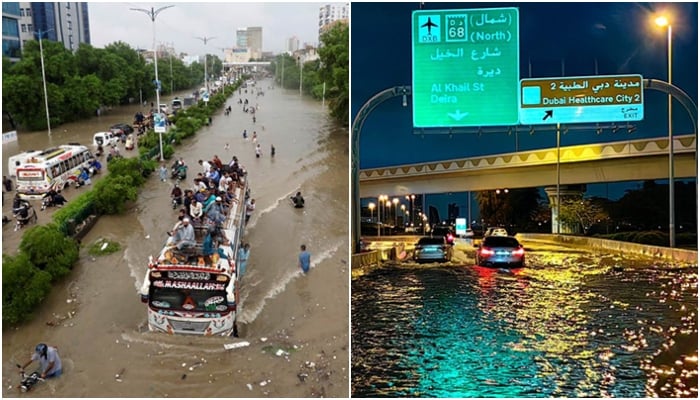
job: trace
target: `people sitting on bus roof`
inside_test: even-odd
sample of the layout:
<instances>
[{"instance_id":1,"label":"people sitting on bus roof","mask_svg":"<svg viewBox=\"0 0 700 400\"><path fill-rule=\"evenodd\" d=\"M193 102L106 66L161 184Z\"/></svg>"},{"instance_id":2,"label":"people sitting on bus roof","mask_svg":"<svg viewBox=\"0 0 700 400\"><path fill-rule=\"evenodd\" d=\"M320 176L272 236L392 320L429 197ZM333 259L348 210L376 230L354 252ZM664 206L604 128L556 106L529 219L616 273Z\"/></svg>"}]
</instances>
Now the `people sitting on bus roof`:
<instances>
[{"instance_id":1,"label":"people sitting on bus roof","mask_svg":"<svg viewBox=\"0 0 700 400\"><path fill-rule=\"evenodd\" d=\"M174 239L175 247L179 250L184 250L182 249L196 246L196 242L194 228L192 224L190 224L190 219L186 217L182 219L182 224L178 228L174 235Z\"/></svg>"}]
</instances>

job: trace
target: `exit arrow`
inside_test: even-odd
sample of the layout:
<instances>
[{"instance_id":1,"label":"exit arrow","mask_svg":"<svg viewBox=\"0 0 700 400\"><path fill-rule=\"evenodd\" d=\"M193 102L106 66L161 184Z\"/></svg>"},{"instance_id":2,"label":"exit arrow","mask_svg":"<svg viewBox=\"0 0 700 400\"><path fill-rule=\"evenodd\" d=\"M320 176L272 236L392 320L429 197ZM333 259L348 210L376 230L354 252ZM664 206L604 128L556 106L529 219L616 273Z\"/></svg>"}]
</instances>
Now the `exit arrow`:
<instances>
[{"instance_id":1,"label":"exit arrow","mask_svg":"<svg viewBox=\"0 0 700 400\"><path fill-rule=\"evenodd\" d=\"M468 112L461 113L460 110L457 110L453 113L448 113L448 116L458 121L469 114Z\"/></svg>"},{"instance_id":2,"label":"exit arrow","mask_svg":"<svg viewBox=\"0 0 700 400\"><path fill-rule=\"evenodd\" d=\"M542 120L545 120L550 117L553 117L553 110L546 110L545 113L545 115Z\"/></svg>"}]
</instances>

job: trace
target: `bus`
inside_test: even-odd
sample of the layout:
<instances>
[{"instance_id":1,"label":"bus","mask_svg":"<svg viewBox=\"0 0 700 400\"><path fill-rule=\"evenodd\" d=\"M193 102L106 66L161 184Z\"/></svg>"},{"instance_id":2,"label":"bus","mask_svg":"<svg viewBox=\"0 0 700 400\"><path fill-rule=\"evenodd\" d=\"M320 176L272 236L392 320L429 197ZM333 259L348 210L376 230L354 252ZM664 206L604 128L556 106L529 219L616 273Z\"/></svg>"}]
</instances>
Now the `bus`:
<instances>
[{"instance_id":1,"label":"bus","mask_svg":"<svg viewBox=\"0 0 700 400\"><path fill-rule=\"evenodd\" d=\"M24 163L31 159L32 157L41 153L43 151L37 150L28 150L30 151L23 152L19 154L9 157L8 162L8 172L10 177L16 177L16 169Z\"/></svg>"},{"instance_id":2,"label":"bus","mask_svg":"<svg viewBox=\"0 0 700 400\"><path fill-rule=\"evenodd\" d=\"M229 212L218 233L213 234L213 254L207 255L204 242L207 235L210 230L209 225L192 223L195 229L196 246L177 253L173 252L166 242L158 257L150 256L144 280L139 292L141 301L147 304L148 330L170 334L185 334L209 336L237 336L236 316L238 311L239 297L239 277L237 269L237 255L245 219L245 195L247 191L247 179L235 192L238 202L234 201L231 206Z\"/></svg>"},{"instance_id":3,"label":"bus","mask_svg":"<svg viewBox=\"0 0 700 400\"><path fill-rule=\"evenodd\" d=\"M36 153L31 153L16 166L16 189L21 198L39 198L52 189L61 190L76 181L83 168L88 168L93 155L86 146L75 143L53 147Z\"/></svg>"}]
</instances>

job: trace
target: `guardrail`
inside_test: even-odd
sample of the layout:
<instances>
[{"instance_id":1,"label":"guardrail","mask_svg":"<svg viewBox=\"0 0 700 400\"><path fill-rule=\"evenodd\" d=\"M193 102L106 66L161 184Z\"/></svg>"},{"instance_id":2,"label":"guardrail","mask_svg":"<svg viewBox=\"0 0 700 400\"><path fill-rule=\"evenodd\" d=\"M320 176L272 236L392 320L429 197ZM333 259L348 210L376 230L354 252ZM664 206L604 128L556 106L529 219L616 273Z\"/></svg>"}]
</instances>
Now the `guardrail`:
<instances>
[{"instance_id":1,"label":"guardrail","mask_svg":"<svg viewBox=\"0 0 700 400\"><path fill-rule=\"evenodd\" d=\"M380 250L373 250L371 251L353 254L351 258L351 268L356 269L372 267L378 267L380 264Z\"/></svg>"}]
</instances>

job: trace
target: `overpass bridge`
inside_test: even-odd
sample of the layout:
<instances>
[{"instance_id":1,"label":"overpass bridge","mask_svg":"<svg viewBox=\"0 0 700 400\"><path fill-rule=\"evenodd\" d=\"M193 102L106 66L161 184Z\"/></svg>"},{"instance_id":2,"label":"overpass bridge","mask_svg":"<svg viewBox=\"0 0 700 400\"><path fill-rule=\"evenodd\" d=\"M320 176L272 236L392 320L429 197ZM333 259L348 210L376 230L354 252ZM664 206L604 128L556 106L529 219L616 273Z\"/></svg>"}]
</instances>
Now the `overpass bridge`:
<instances>
[{"instance_id":1,"label":"overpass bridge","mask_svg":"<svg viewBox=\"0 0 700 400\"><path fill-rule=\"evenodd\" d=\"M668 179L668 138L652 138L570 146L557 148L549 148L459 159L436 161L359 170L360 197L376 197L381 194L402 195L417 193L435 193L490 190L501 188L522 188L557 185L557 163L560 169L559 184L564 185L660 179ZM696 135L674 135L674 179L697 177Z\"/></svg>"}]
</instances>

